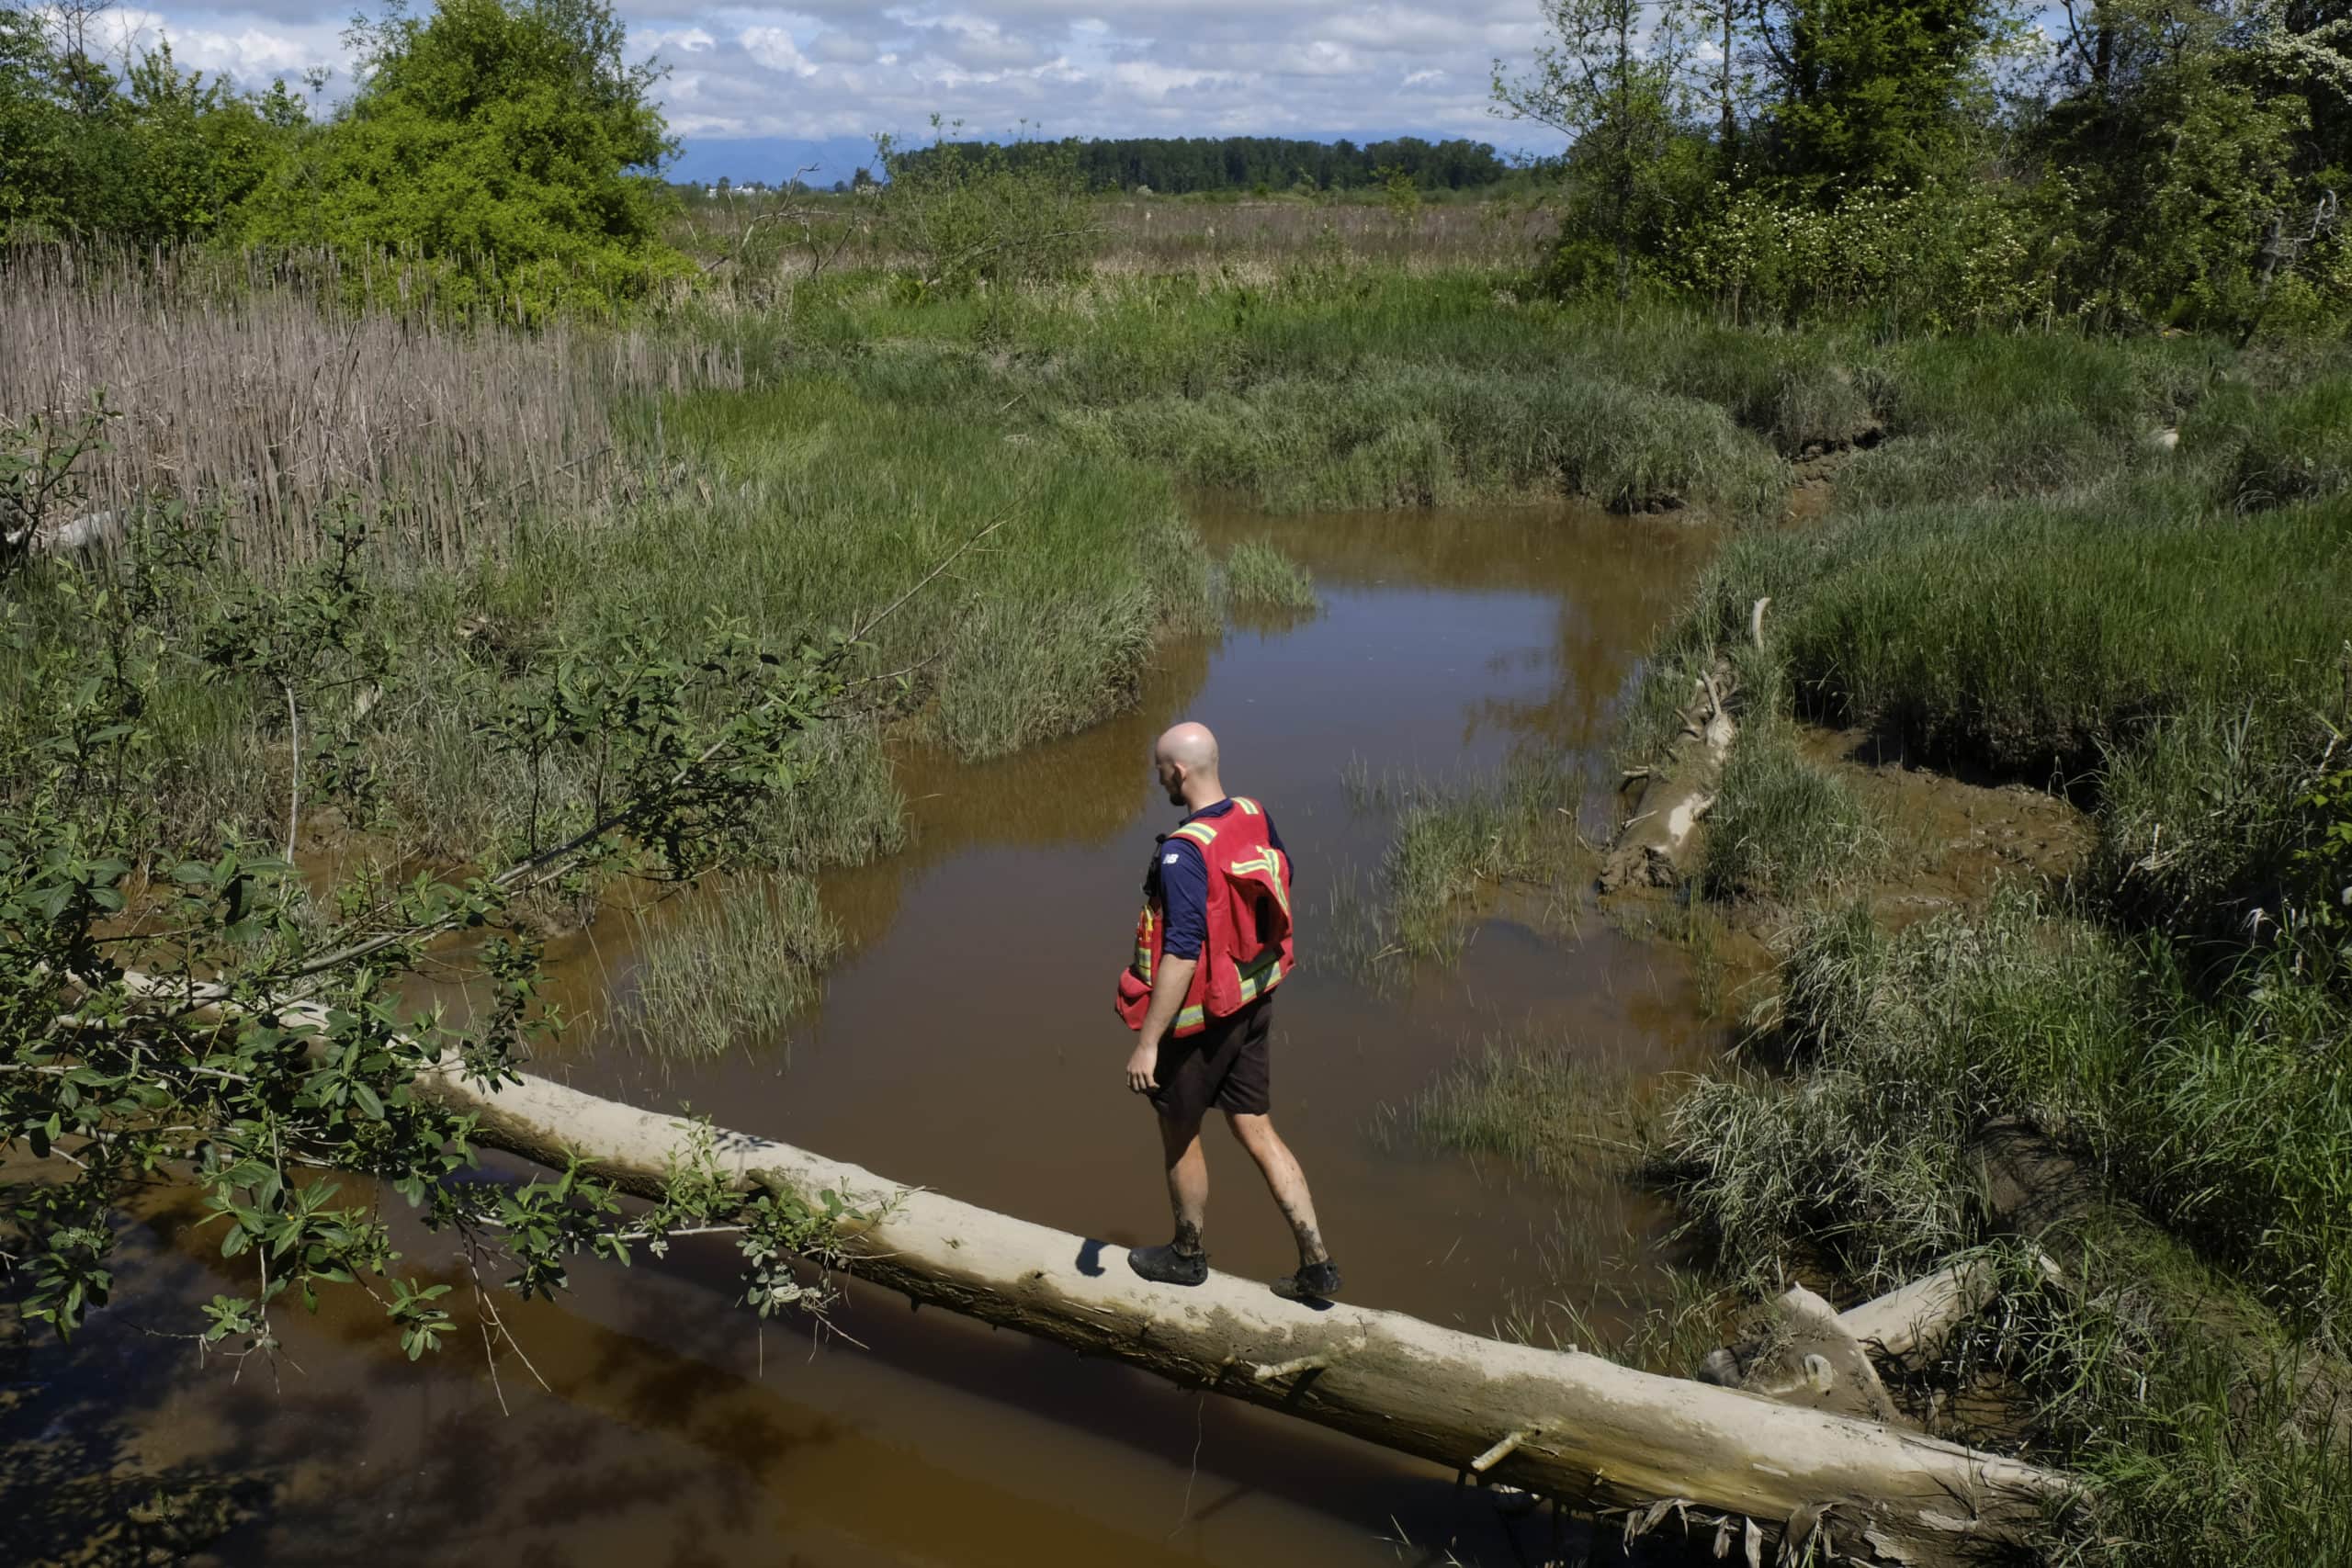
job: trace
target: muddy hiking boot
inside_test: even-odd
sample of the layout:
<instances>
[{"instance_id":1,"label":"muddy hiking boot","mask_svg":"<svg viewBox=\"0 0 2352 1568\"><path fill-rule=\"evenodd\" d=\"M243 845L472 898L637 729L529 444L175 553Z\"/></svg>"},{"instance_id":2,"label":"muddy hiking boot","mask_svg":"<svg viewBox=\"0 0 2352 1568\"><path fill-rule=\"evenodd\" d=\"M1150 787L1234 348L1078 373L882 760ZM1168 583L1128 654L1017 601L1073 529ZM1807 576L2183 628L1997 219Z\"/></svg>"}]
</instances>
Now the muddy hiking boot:
<instances>
[{"instance_id":1,"label":"muddy hiking boot","mask_svg":"<svg viewBox=\"0 0 2352 1568\"><path fill-rule=\"evenodd\" d=\"M1131 1249L1128 1254L1129 1266L1136 1275L1149 1281L1182 1286L1196 1286L1204 1282L1208 1272L1205 1252L1182 1253L1172 1244Z\"/></svg>"},{"instance_id":2,"label":"muddy hiking boot","mask_svg":"<svg viewBox=\"0 0 2352 1568\"><path fill-rule=\"evenodd\" d=\"M1342 1289L1342 1276L1335 1263L1327 1259L1310 1264L1302 1264L1296 1271L1272 1282L1273 1293L1287 1300L1308 1302L1331 1299Z\"/></svg>"}]
</instances>

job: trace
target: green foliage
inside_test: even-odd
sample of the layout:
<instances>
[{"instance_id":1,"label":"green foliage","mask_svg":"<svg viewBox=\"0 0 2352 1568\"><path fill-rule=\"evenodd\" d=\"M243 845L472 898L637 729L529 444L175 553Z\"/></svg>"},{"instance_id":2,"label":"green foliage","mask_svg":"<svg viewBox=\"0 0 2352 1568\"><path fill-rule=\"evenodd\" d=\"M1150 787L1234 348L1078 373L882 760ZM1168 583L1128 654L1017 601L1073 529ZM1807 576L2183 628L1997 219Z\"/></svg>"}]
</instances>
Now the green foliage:
<instances>
[{"instance_id":1,"label":"green foliage","mask_svg":"<svg viewBox=\"0 0 2352 1568\"><path fill-rule=\"evenodd\" d=\"M885 140L881 155L891 178L883 197L896 246L912 258L914 269L906 281L917 298L938 294L954 297L984 288L1071 281L1084 275L1100 237L1096 219L1073 156L1039 153L1019 156L993 144L940 144L919 153L902 153Z\"/></svg>"},{"instance_id":2,"label":"green foliage","mask_svg":"<svg viewBox=\"0 0 2352 1568\"><path fill-rule=\"evenodd\" d=\"M1999 12L1986 0L1933 0L1897 6L1864 0L1781 0L1761 9L1760 24L1778 90L1767 133L1777 170L1804 186L1858 189L1883 186L1905 187L1950 169L1970 130L1966 117L1971 98L1983 96L1984 52L1996 35Z\"/></svg>"},{"instance_id":3,"label":"green foliage","mask_svg":"<svg viewBox=\"0 0 2352 1568\"><path fill-rule=\"evenodd\" d=\"M1674 6L1636 25L1620 0L1558 0L1546 12L1555 40L1526 81L1496 83L1500 107L1569 130L1565 221L1542 281L1559 293L1632 286L1699 294L1736 318L1826 317L1859 309L1912 330L2086 319L2104 325L2187 324L2240 333L2327 330L2352 316L2337 190L2352 157L2352 82L2342 17L2323 7L2256 0L2186 8L2158 0L2101 0L2068 10L2064 36L2052 37L1987 0L1888 6L1863 0L1787 0L1717 16ZM1994 85L2027 71L2047 76L2051 90L2002 107ZM1701 42L1724 60L1761 67L1758 81L1729 63L1690 69Z\"/></svg>"},{"instance_id":4,"label":"green foliage","mask_svg":"<svg viewBox=\"0 0 2352 1568\"><path fill-rule=\"evenodd\" d=\"M2297 136L2310 122L2302 97L2269 90L2248 73L2237 44L2253 6L2182 7L2137 0L2107 0L2092 8L2093 51L2067 60L2075 89L2053 105L2040 132L2059 172L2048 187L2053 220L2065 238L2084 310L2105 319L2132 322L2249 321L2257 314L2262 244L2267 225L2309 204L2294 175Z\"/></svg>"},{"instance_id":5,"label":"green foliage","mask_svg":"<svg viewBox=\"0 0 2352 1568\"><path fill-rule=\"evenodd\" d=\"M1234 547L1224 563L1223 588L1229 604L1278 610L1312 612L1320 606L1309 571L1269 542L1252 539Z\"/></svg>"},{"instance_id":6,"label":"green foliage","mask_svg":"<svg viewBox=\"0 0 2352 1568\"><path fill-rule=\"evenodd\" d=\"M2298 802L2303 818L2304 838L2292 855L2293 871L2307 898L2303 918L2322 949L2332 949L2331 958L2352 968L2352 769L2340 769L2322 775Z\"/></svg>"},{"instance_id":7,"label":"green foliage","mask_svg":"<svg viewBox=\"0 0 2352 1568\"><path fill-rule=\"evenodd\" d=\"M556 654L546 680L524 684L482 722L492 747L581 752L594 765L559 771L594 785L549 801L561 840L529 844L457 882L425 872L401 887L353 886L319 900L285 861L240 847L153 846L142 886L125 853L142 812L155 736L145 720L180 649L157 605L101 577L60 582L109 654L95 670L85 649L18 644L39 708L15 713L13 763L0 802L0 1148L33 1162L7 1194L27 1316L68 1335L111 1293L111 1215L158 1175L193 1181L220 1235L221 1256L253 1262L252 1293L215 1299L194 1336L243 1355L273 1351L272 1309L295 1299L314 1311L322 1289L380 1280L387 1315L413 1359L450 1331L445 1290L405 1278L377 1206L324 1172L372 1176L406 1199L430 1227L458 1231L474 1258L503 1255L525 1297L562 1290L571 1257L627 1258L680 1224L743 1224L749 1274L771 1271L775 1245L820 1251L831 1223L822 1213L752 1216L716 1181L707 1134L682 1143L673 1180L650 1212L623 1219L616 1192L578 1170L517 1186L450 1179L471 1163L470 1121L423 1088L420 1076L442 1065L485 1087L511 1078L526 1045L560 1023L542 999L538 947L514 909L533 890L599 874L679 879L722 865L744 841L756 810L795 784L799 738L841 691L839 647L775 651L718 623L687 658L664 660L627 637ZM347 602L333 577L249 605L248 635L212 641L215 666L282 682L344 656ZM461 1029L436 1016L403 1016L397 987L438 934L469 931L465 964L485 998ZM118 934L134 892L145 935Z\"/></svg>"},{"instance_id":8,"label":"green foliage","mask_svg":"<svg viewBox=\"0 0 2352 1568\"><path fill-rule=\"evenodd\" d=\"M20 425L0 424L0 582L5 582L31 556L38 539L54 525L74 521L76 510L85 499L85 457L104 449L104 433L110 415L100 400L85 413L68 420L35 412Z\"/></svg>"},{"instance_id":9,"label":"green foliage","mask_svg":"<svg viewBox=\"0 0 2352 1568\"><path fill-rule=\"evenodd\" d=\"M685 265L660 241L658 165L675 150L651 96L660 69L626 62L622 26L602 0L437 0L432 17L419 19L394 4L379 22L354 24L363 84L348 104L278 164L244 209L243 236L258 243L414 252L454 269L444 301L464 306L469 297L535 316L567 307L594 310L642 296Z\"/></svg>"},{"instance_id":10,"label":"green foliage","mask_svg":"<svg viewBox=\"0 0 2352 1568\"><path fill-rule=\"evenodd\" d=\"M1419 189L1469 190L1501 181L1508 167L1490 144L1453 139L1434 143L1411 136L1358 145L1344 138L1327 142L1257 135L1222 138L1099 138L1012 141L994 150L1015 169L1030 165L1064 165L1089 188L1147 189L1159 195L1249 190L1261 197L1273 188L1345 189L1383 186L1393 170ZM990 143L955 141L900 152L896 167L922 175L936 163L989 157Z\"/></svg>"},{"instance_id":11,"label":"green foliage","mask_svg":"<svg viewBox=\"0 0 2352 1568\"><path fill-rule=\"evenodd\" d=\"M1498 103L1516 115L1543 123L1571 138L1568 164L1579 201L1571 221L1613 249L1613 290L1621 301L1631 295L1636 251L1654 252L1668 224L1675 190L1677 126L1686 107L1680 85L1690 42L1674 14L1653 17L1637 0L1546 0L1544 14L1555 41L1537 51L1532 73L1514 82L1498 73L1492 88Z\"/></svg>"},{"instance_id":12,"label":"green foliage","mask_svg":"<svg viewBox=\"0 0 2352 1568\"><path fill-rule=\"evenodd\" d=\"M102 65L51 40L39 11L11 6L0 10L0 145L9 150L0 167L0 235L62 232L104 235L143 244L169 243L213 232L256 186L304 123L301 102L277 85L259 94L235 93L225 80L179 71L167 43L139 54L119 82Z\"/></svg>"},{"instance_id":13,"label":"green foliage","mask_svg":"<svg viewBox=\"0 0 2352 1568\"><path fill-rule=\"evenodd\" d=\"M1860 805L1838 778L1801 756L1792 727L1770 709L1769 698L1758 705L1758 717L1740 731L1727 761L1708 821L1701 883L1710 897L1800 899L1867 873L1876 837Z\"/></svg>"},{"instance_id":14,"label":"green foliage","mask_svg":"<svg viewBox=\"0 0 2352 1568\"><path fill-rule=\"evenodd\" d=\"M1994 186L1928 176L1913 186L1840 183L1827 204L1797 202L1768 189L1718 186L1663 248L1659 274L1719 302L1733 321L1836 320L1863 314L1929 333L1977 329L2030 321L2047 314L2055 299L2055 281L2041 254L2047 244L2041 226L2020 202Z\"/></svg>"}]
</instances>

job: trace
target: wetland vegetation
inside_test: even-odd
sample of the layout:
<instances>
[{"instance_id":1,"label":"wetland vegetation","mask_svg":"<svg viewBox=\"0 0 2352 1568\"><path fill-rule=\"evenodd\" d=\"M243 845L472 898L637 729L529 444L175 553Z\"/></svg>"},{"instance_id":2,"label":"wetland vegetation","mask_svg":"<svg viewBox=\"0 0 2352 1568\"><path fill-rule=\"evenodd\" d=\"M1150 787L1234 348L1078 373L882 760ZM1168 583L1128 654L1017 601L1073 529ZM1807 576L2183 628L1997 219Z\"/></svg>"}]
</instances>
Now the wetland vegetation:
<instances>
[{"instance_id":1,"label":"wetland vegetation","mask_svg":"<svg viewBox=\"0 0 2352 1568\"><path fill-rule=\"evenodd\" d=\"M541 944L605 905L643 908L657 932L616 1028L708 1058L806 1009L842 943L808 878L904 846L892 746L1001 758L1123 712L1170 640L1215 633L1224 611L1313 612L1315 578L1264 541L1211 560L1184 498L1211 491L1291 514L1566 499L1720 529L1721 549L1652 651L1619 738L1629 764L1657 764L1698 682L1726 670L1737 729L1695 861L1651 928L1761 934L1770 963L1731 998L1743 1043L1705 1073L1632 1095L1564 1042L1519 1040L1467 1055L1385 1131L1518 1165L1563 1188L1627 1166L1682 1206L1704 1284L1642 1341L1664 1358L1792 1279L1847 1302L1987 1247L2011 1269L2000 1303L1894 1391L1928 1428L2079 1470L2097 1499L2046 1546L2063 1562L2352 1562L2352 251L2332 215L2347 145L2340 22L2269 6L2181 19L2096 6L2101 55L2060 53L2051 91L2005 121L1981 62L1997 29L1963 5L1900 93L1810 5L1767 11L1823 68L1742 104L1724 77L1721 146L1668 31L1634 45L1633 6L1555 6L1558 47L1511 100L1579 136L1546 179L1361 169L1233 208L1085 187L1080 159L944 146L909 159L879 197L784 191L675 201L625 169L661 152L649 81L548 9L454 0L368 35L383 67L365 110L312 123L298 100L148 74L92 107L33 13L0 11L0 120L37 152L0 192L0 1137L55 1179L19 1182L8 1287L25 1318L68 1332L115 1292L109 1224L153 1170L194 1171L235 1252L277 1261L190 1330L210 1346L272 1350L271 1303L365 1280L412 1356L450 1333L450 1311L400 1270L370 1207L285 1163L379 1177L544 1294L590 1258L708 1224L744 1229L741 1288L763 1313L785 1303L781 1254L819 1244L808 1213L745 1213L694 1181L629 1219L591 1181L457 1192L464 1128L407 1096L428 1046L499 1075L540 1025ZM1489 779L1358 784L1395 833L1374 882L1335 894L1341 963L1455 958L1505 883L1571 901L1591 874L1589 780L1557 757L1526 756ZM577 229L580 201L527 201L529 223L427 221L352 172L449 118L435 94L550 27L614 96L573 128L605 220ZM1914 779L2036 790L2086 818L2086 850L2061 871L1889 905L1905 826L1857 780L1863 751ZM2028 1239L1987 1192L1985 1138L2023 1128L2084 1184L2063 1218ZM399 991L460 927L484 1011L404 1041ZM225 981L243 1024L130 1026L129 961L182 983ZM258 1004L295 985L334 1006L309 1056ZM761 892L670 918L662 894L722 871ZM1464 182L1509 187L1487 209L1440 197ZM113 542L89 554L42 546L85 525Z\"/></svg>"}]
</instances>

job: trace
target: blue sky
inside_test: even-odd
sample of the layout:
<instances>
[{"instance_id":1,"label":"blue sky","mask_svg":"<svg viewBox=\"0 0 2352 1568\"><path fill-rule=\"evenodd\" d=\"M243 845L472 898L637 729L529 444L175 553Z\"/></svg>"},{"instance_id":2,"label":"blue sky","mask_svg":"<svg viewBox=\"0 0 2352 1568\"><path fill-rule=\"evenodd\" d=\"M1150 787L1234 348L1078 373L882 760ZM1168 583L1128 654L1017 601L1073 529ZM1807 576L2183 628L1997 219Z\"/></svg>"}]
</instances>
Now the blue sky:
<instances>
[{"instance_id":1,"label":"blue sky","mask_svg":"<svg viewBox=\"0 0 2352 1568\"><path fill-rule=\"evenodd\" d=\"M926 139L932 113L964 121L967 134L1111 135L1464 135L1510 147L1549 148L1552 138L1494 118L1487 107L1492 61L1524 62L1544 35L1537 0L1388 0L1363 6L1311 0L1169 0L1150 6L1102 0L968 0L879 6L846 0L811 0L788 9L712 6L702 0L624 0L633 47L670 64L662 95L673 128L688 148L683 170L699 177L778 177L784 159L821 159L826 178L847 172L877 130ZM231 0L230 4L123 9L115 18L121 30L148 40L167 37L181 62L252 85L322 64L337 70L329 96L341 86L348 0Z\"/></svg>"}]
</instances>

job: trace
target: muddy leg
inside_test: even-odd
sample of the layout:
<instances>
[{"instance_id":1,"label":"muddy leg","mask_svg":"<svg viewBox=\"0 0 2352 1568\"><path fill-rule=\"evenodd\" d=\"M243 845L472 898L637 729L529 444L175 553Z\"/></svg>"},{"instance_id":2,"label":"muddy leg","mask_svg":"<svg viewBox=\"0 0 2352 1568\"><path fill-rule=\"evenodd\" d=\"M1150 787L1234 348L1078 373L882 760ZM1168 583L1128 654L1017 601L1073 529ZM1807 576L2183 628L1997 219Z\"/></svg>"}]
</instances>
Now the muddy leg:
<instances>
[{"instance_id":1,"label":"muddy leg","mask_svg":"<svg viewBox=\"0 0 2352 1568\"><path fill-rule=\"evenodd\" d=\"M1303 1266L1329 1261L1329 1254L1320 1235L1308 1187L1301 1167L1265 1115L1227 1112L1233 1133L1258 1165L1273 1197L1294 1230Z\"/></svg>"},{"instance_id":2,"label":"muddy leg","mask_svg":"<svg viewBox=\"0 0 2352 1568\"><path fill-rule=\"evenodd\" d=\"M1208 1191L1208 1169L1199 1135L1200 1122L1196 1116L1184 1121L1163 1114L1159 1119L1166 1167L1168 1187L1175 1225L1173 1247L1182 1257L1195 1257L1201 1254Z\"/></svg>"}]
</instances>

